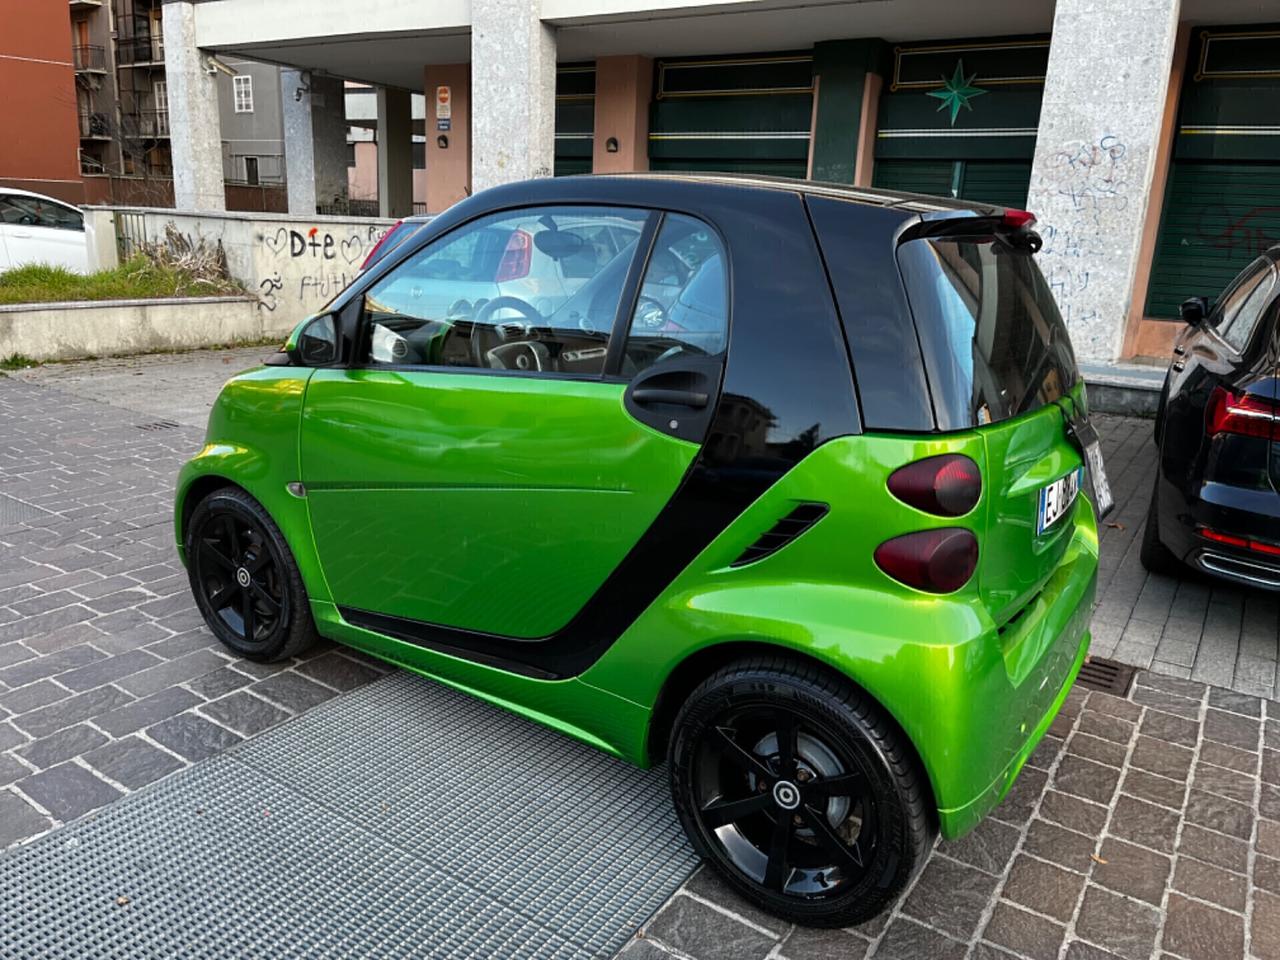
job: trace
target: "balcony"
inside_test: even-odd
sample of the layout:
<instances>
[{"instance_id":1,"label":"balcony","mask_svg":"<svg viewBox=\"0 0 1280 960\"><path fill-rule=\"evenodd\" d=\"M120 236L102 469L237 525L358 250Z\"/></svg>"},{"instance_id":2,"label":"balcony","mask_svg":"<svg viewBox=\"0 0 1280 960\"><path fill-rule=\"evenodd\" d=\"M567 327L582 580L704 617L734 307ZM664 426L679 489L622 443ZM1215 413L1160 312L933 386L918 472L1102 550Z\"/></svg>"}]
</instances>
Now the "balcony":
<instances>
[{"instance_id":1,"label":"balcony","mask_svg":"<svg viewBox=\"0 0 1280 960\"><path fill-rule=\"evenodd\" d=\"M106 72L105 48L98 45L78 45L72 47L74 69L78 72Z\"/></svg>"},{"instance_id":2,"label":"balcony","mask_svg":"<svg viewBox=\"0 0 1280 960\"><path fill-rule=\"evenodd\" d=\"M69 0L69 7L72 12L79 12L90 11L100 9L103 5L102 0Z\"/></svg>"},{"instance_id":3,"label":"balcony","mask_svg":"<svg viewBox=\"0 0 1280 960\"><path fill-rule=\"evenodd\" d=\"M110 120L106 113L81 110L79 114L79 131L81 139L111 139Z\"/></svg>"},{"instance_id":4,"label":"balcony","mask_svg":"<svg viewBox=\"0 0 1280 960\"><path fill-rule=\"evenodd\" d=\"M132 37L122 37L117 40L116 53L118 62L121 66L140 67L164 66L163 37L146 35Z\"/></svg>"},{"instance_id":5,"label":"balcony","mask_svg":"<svg viewBox=\"0 0 1280 960\"><path fill-rule=\"evenodd\" d=\"M124 131L127 137L133 139L160 139L169 137L169 114L167 110L139 110L124 115L123 120Z\"/></svg>"}]
</instances>

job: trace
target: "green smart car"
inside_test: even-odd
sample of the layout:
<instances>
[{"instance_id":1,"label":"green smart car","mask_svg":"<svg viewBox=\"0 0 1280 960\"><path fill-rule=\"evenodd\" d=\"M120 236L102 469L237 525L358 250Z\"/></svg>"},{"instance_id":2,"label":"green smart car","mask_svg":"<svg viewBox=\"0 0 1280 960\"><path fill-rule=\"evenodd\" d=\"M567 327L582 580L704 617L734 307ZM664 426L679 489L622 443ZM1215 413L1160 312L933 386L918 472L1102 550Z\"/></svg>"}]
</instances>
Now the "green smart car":
<instances>
[{"instance_id":1,"label":"green smart car","mask_svg":"<svg viewBox=\"0 0 1280 960\"><path fill-rule=\"evenodd\" d=\"M965 834L1003 797L1065 698L1087 653L1098 555L1094 502L1103 513L1111 500L1066 329L1033 256L1040 242L1028 213L922 197L784 180L642 175L549 179L497 188L463 201L398 245L296 333L267 365L230 380L211 413L205 445L181 472L176 501L177 538L199 608L218 638L239 655L266 661L292 657L321 635L440 680L644 766L667 761L675 806L695 849L742 894L785 919L820 927L858 923L886 909L920 865L934 837Z\"/></svg>"}]
</instances>

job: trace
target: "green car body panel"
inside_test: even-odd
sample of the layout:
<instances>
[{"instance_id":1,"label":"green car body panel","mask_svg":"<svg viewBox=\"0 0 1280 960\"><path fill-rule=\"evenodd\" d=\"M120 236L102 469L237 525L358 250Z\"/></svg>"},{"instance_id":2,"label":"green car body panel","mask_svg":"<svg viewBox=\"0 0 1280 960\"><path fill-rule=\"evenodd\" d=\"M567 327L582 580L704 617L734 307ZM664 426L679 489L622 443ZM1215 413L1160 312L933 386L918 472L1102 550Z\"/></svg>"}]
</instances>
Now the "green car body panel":
<instances>
[{"instance_id":1,"label":"green car body panel","mask_svg":"<svg viewBox=\"0 0 1280 960\"><path fill-rule=\"evenodd\" d=\"M1002 798L1064 700L1087 651L1098 547L1094 514L1084 497L1043 542L1028 542L1039 486L1080 466L1080 457L1062 430L1062 413L1054 406L982 430L936 436L870 435L843 438L821 445L768 490L697 557L591 667L576 678L536 679L387 637L343 621L329 585L358 567L372 581L367 564L396 552L383 538L400 535L363 512L356 515L376 525L364 544L357 534L338 542L356 552L347 560L322 566L310 514L327 491L295 497L285 489L303 473L307 445L303 400L347 373L267 367L240 375L225 387L212 412L205 446L181 471L176 508L180 543L192 496L223 482L238 485L259 500L275 519L295 555L320 633L489 700L641 765L662 759L651 750L650 727L666 680L690 657L721 644L771 645L818 659L851 678L887 710L913 744L930 779L944 836L962 835ZM874 565L875 546L901 532L943 526L968 526L986 547L1008 527L1021 527L1023 547L1002 543L998 567L988 559L971 582L952 594L930 595L899 584ZM984 494L972 512L956 520L929 516L895 499L886 488L887 477L903 464L941 453L964 453L984 469ZM793 504L816 501L831 504L829 514L781 551L747 566L731 566L733 560ZM530 384L565 395L584 416L607 421L617 401L615 386L441 373L424 379L488 380L499 393ZM687 465L692 445L661 437L657 449L634 427L637 462L620 467L613 482L624 482L629 468L668 470L665 482ZM341 439L342 468L387 456L386 437L372 435L356 418ZM452 497L455 509L480 529L493 518L486 498ZM1027 571L1051 564L1054 570L1031 599L1018 589ZM561 482L558 464L537 466L537 478L554 489ZM1021 460L994 460L1020 445L1041 454ZM615 542L591 557L603 568L620 548ZM386 374L351 374L370 377L373 397ZM392 594L400 574L375 588ZM403 482L421 490L410 466ZM474 441L454 430L448 443ZM598 422L579 425L587 431L609 430ZM1020 609L1015 625L997 618ZM564 603L543 624L564 618ZM414 557L419 547L394 540ZM439 448L438 437L421 448Z\"/></svg>"}]
</instances>

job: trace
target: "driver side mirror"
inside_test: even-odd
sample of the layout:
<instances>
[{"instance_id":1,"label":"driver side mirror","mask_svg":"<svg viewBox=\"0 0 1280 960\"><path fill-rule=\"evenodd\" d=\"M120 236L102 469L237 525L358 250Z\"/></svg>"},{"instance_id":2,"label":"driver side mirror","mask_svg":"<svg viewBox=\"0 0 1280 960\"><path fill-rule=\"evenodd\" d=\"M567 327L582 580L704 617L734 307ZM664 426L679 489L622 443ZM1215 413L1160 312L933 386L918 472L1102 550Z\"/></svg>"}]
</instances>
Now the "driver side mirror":
<instances>
[{"instance_id":1,"label":"driver side mirror","mask_svg":"<svg viewBox=\"0 0 1280 960\"><path fill-rule=\"evenodd\" d=\"M336 362L339 357L338 333L334 314L328 313L305 319L293 330L280 352L267 359L268 365L290 365L304 367L325 366Z\"/></svg>"},{"instance_id":2,"label":"driver side mirror","mask_svg":"<svg viewBox=\"0 0 1280 960\"><path fill-rule=\"evenodd\" d=\"M1209 313L1209 304L1206 297L1198 296L1183 301L1180 306L1180 318L1189 325L1194 326L1202 322Z\"/></svg>"}]
</instances>

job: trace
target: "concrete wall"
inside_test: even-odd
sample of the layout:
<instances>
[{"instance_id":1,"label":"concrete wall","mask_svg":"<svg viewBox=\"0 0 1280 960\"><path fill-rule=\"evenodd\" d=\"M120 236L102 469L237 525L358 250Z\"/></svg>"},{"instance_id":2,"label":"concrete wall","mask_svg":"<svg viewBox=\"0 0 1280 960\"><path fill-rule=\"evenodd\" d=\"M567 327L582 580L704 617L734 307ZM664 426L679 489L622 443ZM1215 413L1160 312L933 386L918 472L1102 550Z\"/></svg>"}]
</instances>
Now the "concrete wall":
<instances>
[{"instance_id":1,"label":"concrete wall","mask_svg":"<svg viewBox=\"0 0 1280 960\"><path fill-rule=\"evenodd\" d=\"M90 208L87 217L97 238L115 237L117 213L140 214L150 241L162 238L168 223L192 240L223 245L230 273L258 298L257 311L285 330L321 307L354 279L365 257L394 221L386 220L324 217L258 216L234 213L185 213L167 209L111 208ZM96 244L98 267L113 266L114 246L100 241ZM121 225L136 223L137 217L125 217Z\"/></svg>"},{"instance_id":2,"label":"concrete wall","mask_svg":"<svg viewBox=\"0 0 1280 960\"><path fill-rule=\"evenodd\" d=\"M20 355L39 361L133 354L159 350L213 346L238 342L249 342L287 334L291 327L282 318L262 311L252 297L98 302L75 302L0 307L0 357Z\"/></svg>"}]
</instances>

